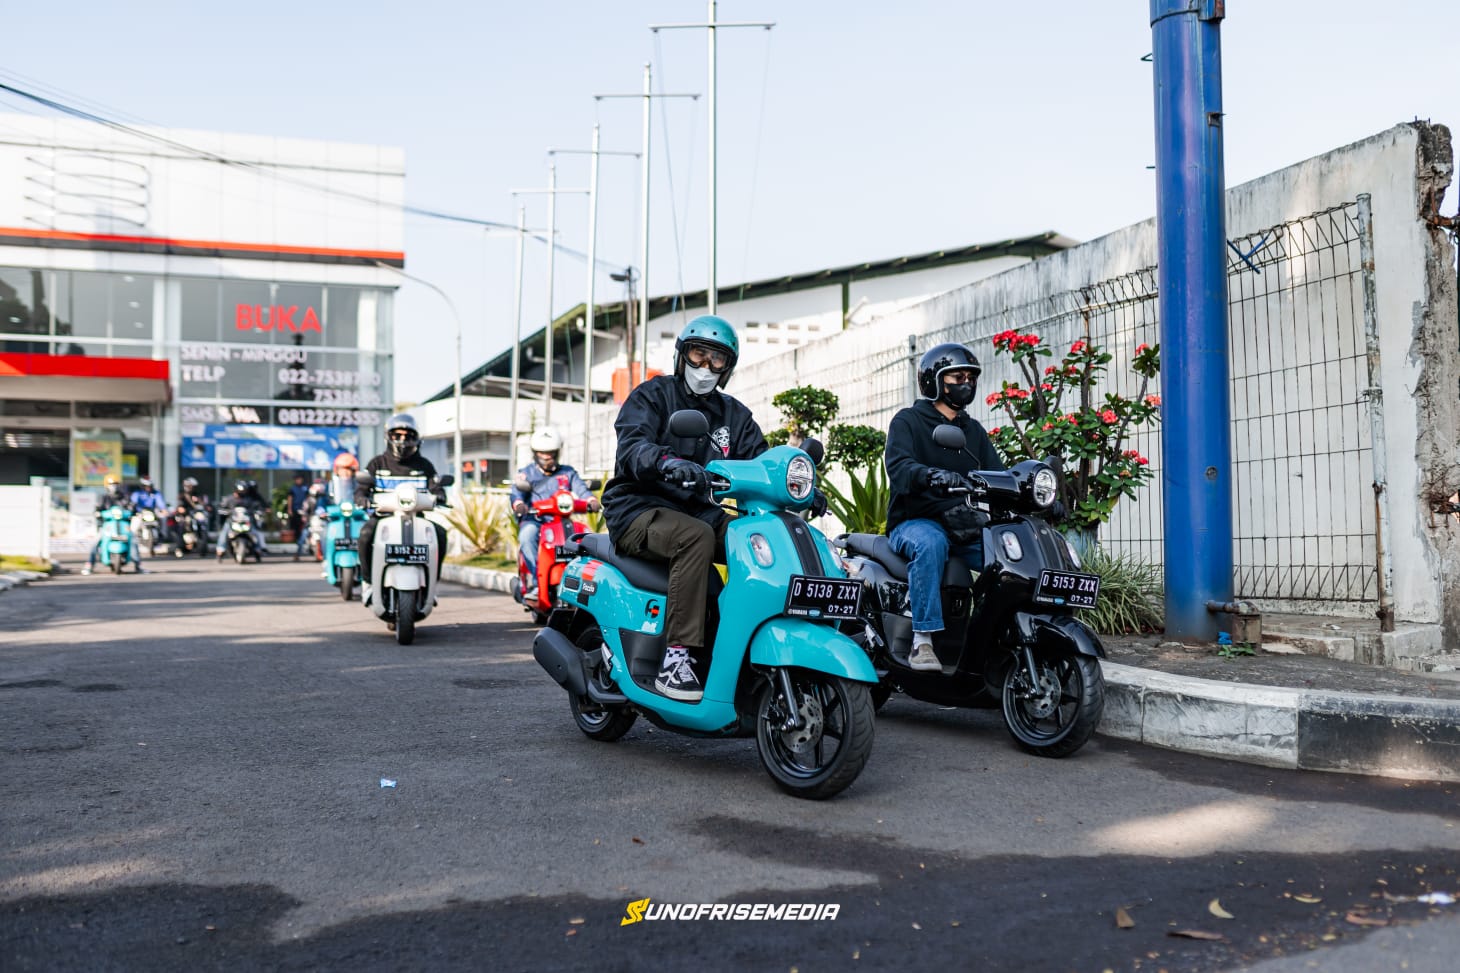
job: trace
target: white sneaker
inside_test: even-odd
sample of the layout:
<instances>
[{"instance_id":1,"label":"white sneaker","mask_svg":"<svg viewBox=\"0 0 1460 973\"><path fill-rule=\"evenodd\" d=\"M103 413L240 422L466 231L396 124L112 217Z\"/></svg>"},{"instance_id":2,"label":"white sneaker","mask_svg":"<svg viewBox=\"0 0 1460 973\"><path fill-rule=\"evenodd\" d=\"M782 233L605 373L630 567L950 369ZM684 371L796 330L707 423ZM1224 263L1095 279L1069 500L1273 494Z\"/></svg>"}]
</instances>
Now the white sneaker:
<instances>
[{"instance_id":1,"label":"white sneaker","mask_svg":"<svg viewBox=\"0 0 1460 973\"><path fill-rule=\"evenodd\" d=\"M942 669L942 665L935 653L931 644L927 642L920 642L915 645L908 658L908 666L915 670L930 671Z\"/></svg>"},{"instance_id":2,"label":"white sneaker","mask_svg":"<svg viewBox=\"0 0 1460 973\"><path fill-rule=\"evenodd\" d=\"M360 587L361 593L361 600L362 604L366 605L370 604L373 592L373 587L371 583L367 582L362 582Z\"/></svg>"},{"instance_id":3,"label":"white sneaker","mask_svg":"<svg viewBox=\"0 0 1460 973\"><path fill-rule=\"evenodd\" d=\"M80 573L84 576L92 575L93 571L91 567L87 566L82 569Z\"/></svg>"}]
</instances>

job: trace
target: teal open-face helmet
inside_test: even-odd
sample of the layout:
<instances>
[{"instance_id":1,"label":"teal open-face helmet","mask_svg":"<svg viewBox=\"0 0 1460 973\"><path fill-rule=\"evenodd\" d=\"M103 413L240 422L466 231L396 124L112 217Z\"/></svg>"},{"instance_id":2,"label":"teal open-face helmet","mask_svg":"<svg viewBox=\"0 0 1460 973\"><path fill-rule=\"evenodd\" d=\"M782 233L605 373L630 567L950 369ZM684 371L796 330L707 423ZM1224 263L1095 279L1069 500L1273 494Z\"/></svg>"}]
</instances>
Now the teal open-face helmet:
<instances>
[{"instance_id":1,"label":"teal open-face helmet","mask_svg":"<svg viewBox=\"0 0 1460 973\"><path fill-rule=\"evenodd\" d=\"M724 388L738 360L739 348L738 338L732 325L726 319L713 315L701 315L688 322L676 340L673 372L676 377L684 381L686 367L697 367L698 363L689 362L692 349L701 348L709 351L716 360L702 367L709 367L719 377L715 387Z\"/></svg>"}]
</instances>

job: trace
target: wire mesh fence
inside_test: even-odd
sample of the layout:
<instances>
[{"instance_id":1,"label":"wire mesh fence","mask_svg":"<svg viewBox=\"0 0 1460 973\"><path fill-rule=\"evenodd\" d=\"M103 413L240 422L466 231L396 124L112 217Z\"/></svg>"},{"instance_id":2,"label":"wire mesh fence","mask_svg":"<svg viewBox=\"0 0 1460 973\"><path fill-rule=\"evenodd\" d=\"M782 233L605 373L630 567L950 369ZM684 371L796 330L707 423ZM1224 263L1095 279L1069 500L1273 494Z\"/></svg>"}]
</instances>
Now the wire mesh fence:
<instances>
[{"instance_id":1,"label":"wire mesh fence","mask_svg":"<svg viewBox=\"0 0 1460 973\"><path fill-rule=\"evenodd\" d=\"M1235 587L1238 597L1284 602L1359 603L1377 600L1376 553L1363 311L1363 277L1356 203L1349 203L1230 241L1228 257ZM1130 368L1137 346L1159 342L1157 271L1149 268L992 312L970 313L958 309L979 303L988 308L990 289L979 302L942 302L939 315L904 313L747 369L734 390L767 426L774 421L773 394L796 385L813 385L839 393L842 421L886 429L896 411L913 400L915 359L928 347L948 340L971 346L984 366L979 388L989 391L1020 379L1010 358L993 355L992 337L1006 330L1038 334L1058 355L1076 340L1093 341L1113 356L1098 394L1136 395L1141 379ZM1160 430L1155 425L1136 428L1127 445L1148 457L1155 475L1136 501L1121 499L1101 534L1104 545L1160 564L1163 554ZM987 427L1001 421L981 400L971 409ZM999 288L995 277L972 288Z\"/></svg>"}]
</instances>

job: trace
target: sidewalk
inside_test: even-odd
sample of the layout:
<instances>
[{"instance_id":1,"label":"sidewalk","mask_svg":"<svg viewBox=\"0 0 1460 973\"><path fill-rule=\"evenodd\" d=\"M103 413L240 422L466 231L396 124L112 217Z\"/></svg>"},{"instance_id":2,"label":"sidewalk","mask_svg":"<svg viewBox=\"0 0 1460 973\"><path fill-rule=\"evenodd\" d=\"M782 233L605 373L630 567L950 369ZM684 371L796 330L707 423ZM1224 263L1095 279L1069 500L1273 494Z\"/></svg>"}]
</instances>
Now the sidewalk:
<instances>
[{"instance_id":1,"label":"sidewalk","mask_svg":"<svg viewBox=\"0 0 1460 973\"><path fill-rule=\"evenodd\" d=\"M1099 732L1116 738L1270 766L1419 779L1460 779L1460 672L1455 671L1453 654L1392 660L1437 671L1410 671L1353 660L1353 646L1378 645L1376 624L1365 621L1272 615L1263 617L1264 647L1253 657L1221 658L1214 648L1178 645L1158 636L1105 638L1107 703Z\"/></svg>"}]
</instances>

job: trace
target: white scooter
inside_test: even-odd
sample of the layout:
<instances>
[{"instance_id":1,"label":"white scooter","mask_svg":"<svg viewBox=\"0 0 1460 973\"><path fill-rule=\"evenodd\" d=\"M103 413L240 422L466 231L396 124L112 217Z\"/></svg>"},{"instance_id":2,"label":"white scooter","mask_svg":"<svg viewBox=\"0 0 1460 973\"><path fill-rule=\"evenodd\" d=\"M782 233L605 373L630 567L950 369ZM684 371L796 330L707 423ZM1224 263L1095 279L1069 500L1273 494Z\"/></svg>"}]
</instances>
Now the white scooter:
<instances>
[{"instance_id":1,"label":"white scooter","mask_svg":"<svg viewBox=\"0 0 1460 973\"><path fill-rule=\"evenodd\" d=\"M434 607L438 576L438 552L436 531L431 524L418 521L417 515L437 507L437 502L426 477L375 476L363 470L355 475L359 484L373 491L374 513L378 519L371 549L371 592L368 607L394 631L398 644L407 645L413 643L416 622L428 616ZM450 487L455 478L448 474L441 477L436 485Z\"/></svg>"}]
</instances>

